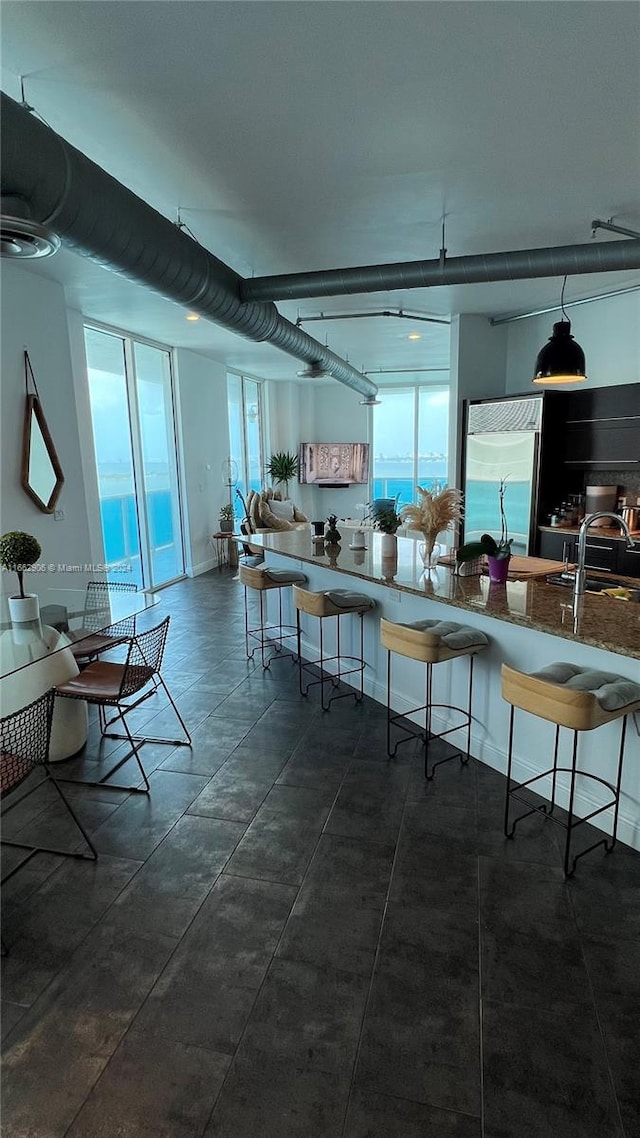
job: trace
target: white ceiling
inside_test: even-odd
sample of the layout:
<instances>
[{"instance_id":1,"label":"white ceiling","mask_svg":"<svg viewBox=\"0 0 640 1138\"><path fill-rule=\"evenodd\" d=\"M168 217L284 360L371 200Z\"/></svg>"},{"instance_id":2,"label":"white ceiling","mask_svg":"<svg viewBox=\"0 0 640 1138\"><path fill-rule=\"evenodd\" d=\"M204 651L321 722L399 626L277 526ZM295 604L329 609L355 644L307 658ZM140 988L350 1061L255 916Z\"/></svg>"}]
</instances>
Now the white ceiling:
<instances>
[{"instance_id":1,"label":"white ceiling","mask_svg":"<svg viewBox=\"0 0 640 1138\"><path fill-rule=\"evenodd\" d=\"M201 243L244 276L438 257L444 213L449 256L589 241L595 216L640 230L640 5L635 2L424 2L344 0L194 2L4 0L2 4L2 88L18 99L22 76L26 98L48 124L173 221L180 215ZM169 344L194 348L252 375L291 379L302 365L268 345L251 343L206 321L187 323L183 309L67 251L31 268L65 283L69 302L87 316ZM558 304L561 280L554 278L277 303L284 316L395 309L446 317L459 312L498 316ZM447 367L448 327L382 317L304 324L305 330L364 370ZM640 272L569 277L566 300L597 294L640 282Z\"/></svg>"}]
</instances>

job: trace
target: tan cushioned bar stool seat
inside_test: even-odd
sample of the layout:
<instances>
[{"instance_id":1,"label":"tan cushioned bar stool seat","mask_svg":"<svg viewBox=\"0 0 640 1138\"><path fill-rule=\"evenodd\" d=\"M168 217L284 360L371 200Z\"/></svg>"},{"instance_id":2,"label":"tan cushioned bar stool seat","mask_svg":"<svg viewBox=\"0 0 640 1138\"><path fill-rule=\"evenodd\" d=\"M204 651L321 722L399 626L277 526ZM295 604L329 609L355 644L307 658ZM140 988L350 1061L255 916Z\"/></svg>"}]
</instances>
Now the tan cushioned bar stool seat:
<instances>
[{"instance_id":1,"label":"tan cushioned bar stool seat","mask_svg":"<svg viewBox=\"0 0 640 1138\"><path fill-rule=\"evenodd\" d=\"M405 624L393 622L382 618L380 624L381 640L383 645L392 652L426 663L436 663L477 652L488 645L489 639L484 633L476 629L449 621L427 620Z\"/></svg>"},{"instance_id":2,"label":"tan cushioned bar stool seat","mask_svg":"<svg viewBox=\"0 0 640 1138\"><path fill-rule=\"evenodd\" d=\"M363 593L345 589L331 590L324 592L317 592L306 590L294 585L293 590L293 598L294 604L299 610L318 617L340 616L346 613L362 613L375 607L375 600Z\"/></svg>"},{"instance_id":3,"label":"tan cushioned bar stool seat","mask_svg":"<svg viewBox=\"0 0 640 1138\"><path fill-rule=\"evenodd\" d=\"M554 723L578 731L590 730L640 709L640 684L621 676L567 663L553 663L533 673L524 673L502 664L502 696L508 703Z\"/></svg>"},{"instance_id":4,"label":"tan cushioned bar stool seat","mask_svg":"<svg viewBox=\"0 0 640 1138\"><path fill-rule=\"evenodd\" d=\"M239 579L242 584L248 587L261 590L279 588L297 583L304 583L308 580L304 573L295 570L279 569L264 566L254 567L242 564L239 570Z\"/></svg>"}]
</instances>

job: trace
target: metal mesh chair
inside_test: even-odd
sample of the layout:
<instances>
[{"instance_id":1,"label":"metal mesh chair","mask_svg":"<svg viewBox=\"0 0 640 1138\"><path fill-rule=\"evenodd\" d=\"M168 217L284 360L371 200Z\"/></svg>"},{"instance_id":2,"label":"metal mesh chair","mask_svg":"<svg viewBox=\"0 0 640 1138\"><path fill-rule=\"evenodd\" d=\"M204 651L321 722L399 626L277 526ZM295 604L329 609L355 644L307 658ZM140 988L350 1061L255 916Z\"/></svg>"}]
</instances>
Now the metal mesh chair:
<instances>
[{"instance_id":1,"label":"metal mesh chair","mask_svg":"<svg viewBox=\"0 0 640 1138\"><path fill-rule=\"evenodd\" d=\"M136 614L126 617L104 628L105 614L110 614L110 603L113 596L137 593L137 587L134 583L101 581L90 581L87 585L82 627L80 631L72 632L68 634L75 637L77 642L71 645L71 651L77 662L94 659L104 652L121 644L136 634Z\"/></svg>"},{"instance_id":2,"label":"metal mesh chair","mask_svg":"<svg viewBox=\"0 0 640 1138\"><path fill-rule=\"evenodd\" d=\"M96 860L97 853L86 831L66 797L48 761L50 736L54 703L54 691L52 689L25 707L0 719L0 797L3 801L20 787L34 770L39 768L44 772L44 777L13 800L2 812L4 816L47 781L52 783L57 793L81 834L90 852L70 850L32 844L22 840L3 837L2 844L23 849L28 852L1 880L6 881L38 852L44 852L84 859Z\"/></svg>"},{"instance_id":3,"label":"metal mesh chair","mask_svg":"<svg viewBox=\"0 0 640 1138\"><path fill-rule=\"evenodd\" d=\"M145 785L114 788L143 793L149 793L148 779L137 754L146 741L181 746L191 746L191 736L160 672L170 620L168 615L159 625L132 638L129 643L126 659L123 663L99 660L89 664L82 672L55 688L56 696L83 700L98 707L101 734L107 738L128 740L131 749L98 781L83 779L67 779L63 781L81 782L87 785L101 786L131 758L135 757ZM161 738L147 735L132 735L125 716L152 694L158 685L164 690L185 734L186 739ZM125 734L106 731L119 718ZM116 709L116 715L107 720L106 708Z\"/></svg>"}]
</instances>

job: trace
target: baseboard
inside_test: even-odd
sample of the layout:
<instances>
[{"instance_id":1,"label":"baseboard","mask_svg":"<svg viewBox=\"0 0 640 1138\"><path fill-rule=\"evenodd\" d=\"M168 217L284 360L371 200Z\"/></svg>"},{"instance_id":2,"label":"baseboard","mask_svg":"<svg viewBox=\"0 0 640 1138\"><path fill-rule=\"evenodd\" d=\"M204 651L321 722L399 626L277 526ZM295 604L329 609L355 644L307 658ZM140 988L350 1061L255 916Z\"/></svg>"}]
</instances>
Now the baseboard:
<instances>
[{"instance_id":1,"label":"baseboard","mask_svg":"<svg viewBox=\"0 0 640 1138\"><path fill-rule=\"evenodd\" d=\"M187 571L190 577L195 577L209 571L214 568L217 568L217 562L215 558L210 558L205 561L201 562L196 565L190 567Z\"/></svg>"}]
</instances>

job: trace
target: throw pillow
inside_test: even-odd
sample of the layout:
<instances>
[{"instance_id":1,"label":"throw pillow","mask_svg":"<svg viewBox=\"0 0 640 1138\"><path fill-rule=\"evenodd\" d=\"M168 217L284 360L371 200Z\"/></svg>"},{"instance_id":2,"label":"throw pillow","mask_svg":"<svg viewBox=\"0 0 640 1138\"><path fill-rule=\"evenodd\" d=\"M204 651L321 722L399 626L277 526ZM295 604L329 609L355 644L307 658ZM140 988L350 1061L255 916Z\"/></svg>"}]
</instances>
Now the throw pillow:
<instances>
[{"instance_id":1,"label":"throw pillow","mask_svg":"<svg viewBox=\"0 0 640 1138\"><path fill-rule=\"evenodd\" d=\"M279 531L289 530L294 528L293 522L277 517L271 510L272 501L268 502L260 497L258 510L259 514L260 524L263 527L274 530Z\"/></svg>"},{"instance_id":2,"label":"throw pillow","mask_svg":"<svg viewBox=\"0 0 640 1138\"><path fill-rule=\"evenodd\" d=\"M287 500L279 501L275 499L271 499L269 503L270 508L273 514L277 517L290 522L294 521L294 506L292 500Z\"/></svg>"}]
</instances>

